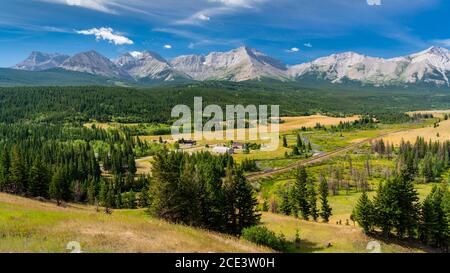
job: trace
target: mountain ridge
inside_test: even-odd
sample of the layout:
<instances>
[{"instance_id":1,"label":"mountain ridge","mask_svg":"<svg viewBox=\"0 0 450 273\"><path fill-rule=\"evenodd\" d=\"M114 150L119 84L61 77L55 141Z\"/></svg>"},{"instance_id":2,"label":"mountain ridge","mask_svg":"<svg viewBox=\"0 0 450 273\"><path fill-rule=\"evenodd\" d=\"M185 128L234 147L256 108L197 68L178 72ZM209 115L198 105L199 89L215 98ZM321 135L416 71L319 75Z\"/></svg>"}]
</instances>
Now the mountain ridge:
<instances>
[{"instance_id":1,"label":"mountain ridge","mask_svg":"<svg viewBox=\"0 0 450 273\"><path fill-rule=\"evenodd\" d=\"M26 60L11 68L20 70L39 71L48 69L57 68L135 82L154 81L168 82L177 80L202 81L208 80L241 82L255 80L260 81L266 79L286 82L307 80L327 81L333 84L344 84L349 81L363 85L384 86L399 86L406 87L414 85L431 85L439 87L450 87L450 50L440 47L432 47L414 54L391 58L372 57L351 51L333 54L319 58L310 62L289 66L276 59L246 45L226 52L214 52L204 55L183 55L167 60L157 53L152 51L135 51L124 53L115 60L111 60L95 51L82 52L71 57L64 54L33 52Z\"/></svg>"}]
</instances>

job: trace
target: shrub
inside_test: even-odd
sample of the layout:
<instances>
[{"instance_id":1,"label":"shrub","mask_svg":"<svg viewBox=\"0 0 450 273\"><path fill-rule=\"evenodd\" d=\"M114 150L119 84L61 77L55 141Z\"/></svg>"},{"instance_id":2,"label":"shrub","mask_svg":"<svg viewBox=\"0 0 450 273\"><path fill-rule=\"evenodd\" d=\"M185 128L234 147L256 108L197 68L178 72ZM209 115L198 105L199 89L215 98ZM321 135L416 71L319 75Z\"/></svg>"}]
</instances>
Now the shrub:
<instances>
[{"instance_id":1,"label":"shrub","mask_svg":"<svg viewBox=\"0 0 450 273\"><path fill-rule=\"evenodd\" d=\"M288 247L288 242L285 238L283 234L277 235L272 231L268 230L265 226L255 226L244 229L242 233L243 238L259 245L264 245L279 251L286 251Z\"/></svg>"}]
</instances>

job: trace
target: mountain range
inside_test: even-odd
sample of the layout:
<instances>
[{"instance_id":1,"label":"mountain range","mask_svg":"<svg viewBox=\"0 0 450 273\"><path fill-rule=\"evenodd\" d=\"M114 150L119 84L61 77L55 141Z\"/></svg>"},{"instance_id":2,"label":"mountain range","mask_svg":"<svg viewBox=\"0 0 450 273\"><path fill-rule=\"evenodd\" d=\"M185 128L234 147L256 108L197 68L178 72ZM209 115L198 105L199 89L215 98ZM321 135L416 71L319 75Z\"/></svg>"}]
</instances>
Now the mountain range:
<instances>
[{"instance_id":1,"label":"mountain range","mask_svg":"<svg viewBox=\"0 0 450 273\"><path fill-rule=\"evenodd\" d=\"M15 70L41 72L57 70L82 73L101 77L103 81L132 83L149 82L170 82L182 80L197 81L214 80L239 82L254 80L273 80L286 82L307 80L324 81L334 84L344 84L350 82L364 85L379 86L400 86L405 87L417 85L427 85L441 87L450 87L450 51L440 47L432 47L418 53L405 56L387 59L367 56L352 52L346 52L323 57L311 62L289 66L255 49L245 47L241 47L227 52L213 52L206 55L185 55L167 60L157 53L149 51L140 52L136 51L126 53L113 61L94 51L83 52L72 56L54 53L34 52L25 60L11 68Z\"/></svg>"}]
</instances>

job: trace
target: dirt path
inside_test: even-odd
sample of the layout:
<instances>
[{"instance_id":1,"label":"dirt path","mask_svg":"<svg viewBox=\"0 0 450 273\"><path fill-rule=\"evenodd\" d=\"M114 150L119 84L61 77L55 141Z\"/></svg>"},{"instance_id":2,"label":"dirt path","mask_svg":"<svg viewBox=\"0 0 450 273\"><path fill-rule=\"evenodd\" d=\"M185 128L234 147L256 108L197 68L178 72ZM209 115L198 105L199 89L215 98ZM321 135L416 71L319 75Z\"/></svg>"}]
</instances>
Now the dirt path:
<instances>
[{"instance_id":1,"label":"dirt path","mask_svg":"<svg viewBox=\"0 0 450 273\"><path fill-rule=\"evenodd\" d=\"M392 134L397 134L408 130L398 130L388 133L382 134L376 137L366 139L350 145L346 147L342 148L326 153L322 154L306 160L299 162L294 163L288 166L277 169L271 171L254 173L246 176L248 180L255 180L260 178L273 176L273 175L287 172L297 168L300 166L304 166L320 162L341 154L351 150L359 147L374 140L382 138Z\"/></svg>"}]
</instances>

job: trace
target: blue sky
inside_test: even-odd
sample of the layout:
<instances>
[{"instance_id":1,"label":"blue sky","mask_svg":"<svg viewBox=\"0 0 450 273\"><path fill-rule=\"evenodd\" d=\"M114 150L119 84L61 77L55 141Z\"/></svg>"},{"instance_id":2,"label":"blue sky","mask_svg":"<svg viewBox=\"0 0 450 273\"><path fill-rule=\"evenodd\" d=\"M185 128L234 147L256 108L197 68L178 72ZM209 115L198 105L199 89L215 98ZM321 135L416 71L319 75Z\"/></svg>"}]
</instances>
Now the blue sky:
<instances>
[{"instance_id":1,"label":"blue sky","mask_svg":"<svg viewBox=\"0 0 450 273\"><path fill-rule=\"evenodd\" d=\"M446 0L0 0L0 67L6 67L15 64L28 56L32 50L72 54L93 49L111 58L115 58L122 53L129 51L153 50L168 58L184 54L200 54L212 51L224 51L244 45L256 48L289 64L295 64L333 53L345 51L354 51L372 56L389 57L404 55L422 50L433 45L450 47L450 1Z\"/></svg>"}]
</instances>

